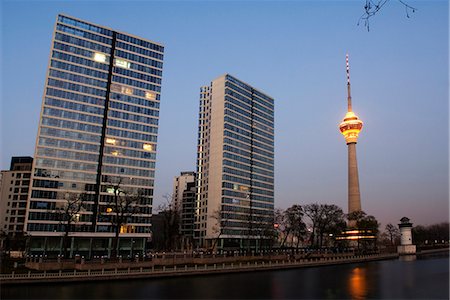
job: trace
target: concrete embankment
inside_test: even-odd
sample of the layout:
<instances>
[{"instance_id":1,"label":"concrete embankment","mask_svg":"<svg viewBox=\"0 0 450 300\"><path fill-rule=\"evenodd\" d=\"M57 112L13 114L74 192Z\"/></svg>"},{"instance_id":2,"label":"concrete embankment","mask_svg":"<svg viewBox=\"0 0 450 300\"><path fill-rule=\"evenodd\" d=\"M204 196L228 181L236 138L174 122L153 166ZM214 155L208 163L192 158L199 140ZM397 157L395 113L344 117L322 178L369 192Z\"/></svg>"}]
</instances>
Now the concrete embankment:
<instances>
[{"instance_id":1,"label":"concrete embankment","mask_svg":"<svg viewBox=\"0 0 450 300\"><path fill-rule=\"evenodd\" d=\"M174 264L170 266L150 265L146 262L129 264L125 265L119 264L115 264L113 270L110 265L103 265L103 269L89 269L81 271L77 270L69 271L58 271L30 272L23 274L0 274L1 284L17 284L71 282L101 280L107 280L145 278L155 278L194 275L200 275L271 270L277 270L293 268L311 267L344 264L397 258L399 254L388 254L341 256L337 255L310 258L300 258L298 259L294 257L280 260L272 258L269 260L256 259L251 261L240 261L235 259L227 261L215 259L213 263L210 262L201 264L187 264L183 265L178 261Z\"/></svg>"}]
</instances>

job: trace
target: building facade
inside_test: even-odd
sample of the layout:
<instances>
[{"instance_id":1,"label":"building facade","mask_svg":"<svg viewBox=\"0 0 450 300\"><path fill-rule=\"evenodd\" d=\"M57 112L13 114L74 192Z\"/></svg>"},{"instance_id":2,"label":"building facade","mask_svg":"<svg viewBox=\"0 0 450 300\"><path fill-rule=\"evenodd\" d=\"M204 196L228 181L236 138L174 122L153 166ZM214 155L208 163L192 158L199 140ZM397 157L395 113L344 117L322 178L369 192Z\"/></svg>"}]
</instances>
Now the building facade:
<instances>
[{"instance_id":1,"label":"building facade","mask_svg":"<svg viewBox=\"0 0 450 300\"><path fill-rule=\"evenodd\" d=\"M237 248L241 249L260 248L268 238L268 234L273 228L274 192L274 99L266 94L230 75L225 74L200 89L200 100L197 169L197 176L195 212L195 226L194 237L197 247L208 248Z\"/></svg>"},{"instance_id":2,"label":"building facade","mask_svg":"<svg viewBox=\"0 0 450 300\"><path fill-rule=\"evenodd\" d=\"M35 157L31 179L32 185L27 208L26 230L32 237L30 246L32 252L56 253L62 249L61 237L67 229L67 218L61 218L61 213L72 200L82 198L83 206L70 226L70 254L83 253L90 256L110 251L116 227L120 227L120 249L126 253L145 250L145 246L151 235L151 220L161 84L164 48L161 44L64 15L58 15L54 29L35 150ZM135 197L132 202L133 213L128 212L124 222L117 226L118 215L125 200Z\"/></svg>"},{"instance_id":3,"label":"building facade","mask_svg":"<svg viewBox=\"0 0 450 300\"><path fill-rule=\"evenodd\" d=\"M196 182L188 182L185 190L184 190L181 204L180 217L180 226L182 238L182 249L192 249L194 246L194 239L193 241L194 234L195 212L196 188Z\"/></svg>"},{"instance_id":4,"label":"building facade","mask_svg":"<svg viewBox=\"0 0 450 300\"><path fill-rule=\"evenodd\" d=\"M174 177L173 183L172 202L172 208L175 210L180 212L181 210L183 195L184 192L187 188L188 183L191 183L195 182L195 172L181 172L179 176Z\"/></svg>"},{"instance_id":5,"label":"building facade","mask_svg":"<svg viewBox=\"0 0 450 300\"><path fill-rule=\"evenodd\" d=\"M25 221L27 198L28 198L33 158L31 157L12 157L11 162L10 169L1 171L0 198L0 229L6 236L15 237L23 234Z\"/></svg>"},{"instance_id":6,"label":"building facade","mask_svg":"<svg viewBox=\"0 0 450 300\"><path fill-rule=\"evenodd\" d=\"M189 172L181 172L179 176L175 177L173 183L172 207L177 213L179 225L180 241L179 247L182 249L193 249L193 230L195 217L194 215L195 195L196 191L195 187L196 183L196 173L191 171Z\"/></svg>"}]
</instances>

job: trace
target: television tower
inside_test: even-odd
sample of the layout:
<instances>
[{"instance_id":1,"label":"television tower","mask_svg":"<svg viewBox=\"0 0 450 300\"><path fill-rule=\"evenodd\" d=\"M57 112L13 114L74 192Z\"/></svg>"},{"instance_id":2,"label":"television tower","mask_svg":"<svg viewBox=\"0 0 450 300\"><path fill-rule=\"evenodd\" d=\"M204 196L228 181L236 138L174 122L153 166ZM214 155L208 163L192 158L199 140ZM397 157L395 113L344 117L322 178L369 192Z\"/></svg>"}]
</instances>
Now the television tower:
<instances>
[{"instance_id":1,"label":"television tower","mask_svg":"<svg viewBox=\"0 0 450 300\"><path fill-rule=\"evenodd\" d=\"M348 104L348 110L343 120L339 125L340 132L344 135L348 148L348 213L361 210L361 204L359 184L359 179L356 154L356 145L359 134L363 127L363 123L355 114L352 110L351 87L350 83L349 66L348 53L346 59L347 86L348 98L347 97ZM350 221L348 226L352 226L356 225L354 221Z\"/></svg>"}]
</instances>

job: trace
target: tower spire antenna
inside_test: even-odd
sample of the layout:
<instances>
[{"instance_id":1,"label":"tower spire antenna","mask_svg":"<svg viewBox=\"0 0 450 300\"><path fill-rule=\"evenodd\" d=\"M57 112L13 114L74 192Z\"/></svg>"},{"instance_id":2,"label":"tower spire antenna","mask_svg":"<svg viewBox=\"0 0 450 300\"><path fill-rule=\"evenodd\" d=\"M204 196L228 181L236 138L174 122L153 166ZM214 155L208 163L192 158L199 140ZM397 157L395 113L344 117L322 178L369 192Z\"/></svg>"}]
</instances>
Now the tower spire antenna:
<instances>
[{"instance_id":1,"label":"tower spire antenna","mask_svg":"<svg viewBox=\"0 0 450 300\"><path fill-rule=\"evenodd\" d=\"M359 180L356 153L356 145L360 131L362 131L363 123L352 110L349 64L348 53L346 59L347 86L348 94L348 109L343 120L339 125L340 132L344 135L348 149L348 212L350 213L361 210L361 203L359 185ZM356 220L349 220L349 226L352 227L356 226Z\"/></svg>"},{"instance_id":2,"label":"tower spire antenna","mask_svg":"<svg viewBox=\"0 0 450 300\"><path fill-rule=\"evenodd\" d=\"M348 111L351 112L352 110L351 93L350 77L349 66L349 56L350 55L346 54L346 65L347 83L348 101Z\"/></svg>"}]
</instances>

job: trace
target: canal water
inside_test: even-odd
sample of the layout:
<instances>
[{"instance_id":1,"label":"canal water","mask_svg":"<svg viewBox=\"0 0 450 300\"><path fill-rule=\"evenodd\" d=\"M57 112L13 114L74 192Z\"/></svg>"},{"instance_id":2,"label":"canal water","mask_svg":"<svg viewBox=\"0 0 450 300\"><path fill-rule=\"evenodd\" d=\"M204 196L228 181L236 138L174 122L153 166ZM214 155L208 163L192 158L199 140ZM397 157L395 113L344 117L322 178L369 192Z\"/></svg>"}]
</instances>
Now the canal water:
<instances>
[{"instance_id":1,"label":"canal water","mask_svg":"<svg viewBox=\"0 0 450 300\"><path fill-rule=\"evenodd\" d=\"M1 299L368 299L449 299L449 259L448 254L418 258L414 260L400 259L341 265L284 270L213 275L190 276L171 278L130 280L103 282L67 283L30 285L7 286L1 287Z\"/></svg>"}]
</instances>

